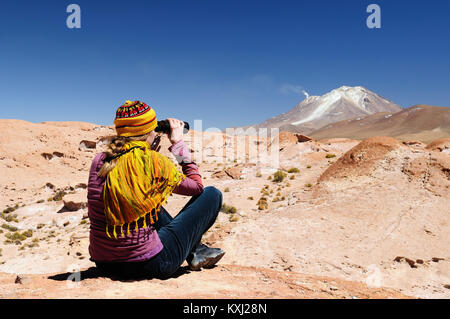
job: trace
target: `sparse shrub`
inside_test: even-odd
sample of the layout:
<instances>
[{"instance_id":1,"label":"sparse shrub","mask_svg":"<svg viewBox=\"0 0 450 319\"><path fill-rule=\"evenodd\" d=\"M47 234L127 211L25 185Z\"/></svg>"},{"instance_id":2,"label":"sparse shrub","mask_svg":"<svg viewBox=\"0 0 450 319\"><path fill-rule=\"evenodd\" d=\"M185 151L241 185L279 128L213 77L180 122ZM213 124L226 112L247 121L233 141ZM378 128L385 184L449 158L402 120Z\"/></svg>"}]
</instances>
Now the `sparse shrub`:
<instances>
[{"instance_id":1,"label":"sparse shrub","mask_svg":"<svg viewBox=\"0 0 450 319\"><path fill-rule=\"evenodd\" d=\"M263 205L258 205L258 210L264 210L267 208Z\"/></svg>"},{"instance_id":2,"label":"sparse shrub","mask_svg":"<svg viewBox=\"0 0 450 319\"><path fill-rule=\"evenodd\" d=\"M32 241L32 243L29 243L28 246L29 248L38 247L39 247L39 243L40 239L38 238L34 238Z\"/></svg>"},{"instance_id":3,"label":"sparse shrub","mask_svg":"<svg viewBox=\"0 0 450 319\"><path fill-rule=\"evenodd\" d=\"M80 225L86 224L88 222L86 221L88 220L84 219L80 221Z\"/></svg>"},{"instance_id":4,"label":"sparse shrub","mask_svg":"<svg viewBox=\"0 0 450 319\"><path fill-rule=\"evenodd\" d=\"M28 230L22 233L22 234L28 238L32 237L33 235L33 231L30 229L28 229Z\"/></svg>"},{"instance_id":5,"label":"sparse shrub","mask_svg":"<svg viewBox=\"0 0 450 319\"><path fill-rule=\"evenodd\" d=\"M279 202L280 200L280 199L278 196L276 197L271 201L274 202Z\"/></svg>"},{"instance_id":6,"label":"sparse shrub","mask_svg":"<svg viewBox=\"0 0 450 319\"><path fill-rule=\"evenodd\" d=\"M329 154L331 153L327 154L326 153L326 157L327 159L331 158L335 158L337 156L334 154Z\"/></svg>"},{"instance_id":7,"label":"sparse shrub","mask_svg":"<svg viewBox=\"0 0 450 319\"><path fill-rule=\"evenodd\" d=\"M233 214L237 212L237 211L236 207L232 206L229 206L225 204L223 204L221 210L223 212L227 214Z\"/></svg>"},{"instance_id":8,"label":"sparse shrub","mask_svg":"<svg viewBox=\"0 0 450 319\"><path fill-rule=\"evenodd\" d=\"M246 199L250 200L254 200L253 196L250 196Z\"/></svg>"},{"instance_id":9,"label":"sparse shrub","mask_svg":"<svg viewBox=\"0 0 450 319\"><path fill-rule=\"evenodd\" d=\"M311 188L313 185L310 183L305 184L306 187Z\"/></svg>"},{"instance_id":10,"label":"sparse shrub","mask_svg":"<svg viewBox=\"0 0 450 319\"><path fill-rule=\"evenodd\" d=\"M295 179L295 175L291 175L290 178L290 180L294 180Z\"/></svg>"},{"instance_id":11,"label":"sparse shrub","mask_svg":"<svg viewBox=\"0 0 450 319\"><path fill-rule=\"evenodd\" d=\"M298 173L301 171L297 168L290 168L288 171L288 173Z\"/></svg>"},{"instance_id":12,"label":"sparse shrub","mask_svg":"<svg viewBox=\"0 0 450 319\"><path fill-rule=\"evenodd\" d=\"M257 205L262 204L267 204L267 199L268 198L262 197L258 200Z\"/></svg>"},{"instance_id":13,"label":"sparse shrub","mask_svg":"<svg viewBox=\"0 0 450 319\"><path fill-rule=\"evenodd\" d=\"M16 231L17 232L11 233L9 233L4 236L12 242L15 242L17 244L18 241L20 245L20 242L27 239L28 237L22 233L20 233Z\"/></svg>"},{"instance_id":14,"label":"sparse shrub","mask_svg":"<svg viewBox=\"0 0 450 319\"><path fill-rule=\"evenodd\" d=\"M41 228L45 227L45 224L41 223L37 225L37 229L41 229Z\"/></svg>"},{"instance_id":15,"label":"sparse shrub","mask_svg":"<svg viewBox=\"0 0 450 319\"><path fill-rule=\"evenodd\" d=\"M257 205L259 210L264 210L268 208L268 204L267 199L268 198L262 197L258 200Z\"/></svg>"},{"instance_id":16,"label":"sparse shrub","mask_svg":"<svg viewBox=\"0 0 450 319\"><path fill-rule=\"evenodd\" d=\"M272 176L268 176L267 180L272 180Z\"/></svg>"},{"instance_id":17,"label":"sparse shrub","mask_svg":"<svg viewBox=\"0 0 450 319\"><path fill-rule=\"evenodd\" d=\"M233 214L231 214L229 220L231 222L235 222L239 220L239 217L237 215Z\"/></svg>"},{"instance_id":18,"label":"sparse shrub","mask_svg":"<svg viewBox=\"0 0 450 319\"><path fill-rule=\"evenodd\" d=\"M312 166L311 165L307 165L306 168L310 169Z\"/></svg>"},{"instance_id":19,"label":"sparse shrub","mask_svg":"<svg viewBox=\"0 0 450 319\"><path fill-rule=\"evenodd\" d=\"M229 187L226 187L224 190L224 192L229 192L230 191Z\"/></svg>"},{"instance_id":20,"label":"sparse shrub","mask_svg":"<svg viewBox=\"0 0 450 319\"><path fill-rule=\"evenodd\" d=\"M64 191L58 191L55 196L52 197L53 201L61 201L64 196L68 194Z\"/></svg>"},{"instance_id":21,"label":"sparse shrub","mask_svg":"<svg viewBox=\"0 0 450 319\"><path fill-rule=\"evenodd\" d=\"M284 171L279 170L278 171L274 173L274 175L273 182L278 183L278 182L282 182L286 176L286 173L282 172Z\"/></svg>"},{"instance_id":22,"label":"sparse shrub","mask_svg":"<svg viewBox=\"0 0 450 319\"><path fill-rule=\"evenodd\" d=\"M261 178L259 177L263 177L262 176L261 172L257 172L256 175L256 177Z\"/></svg>"},{"instance_id":23,"label":"sparse shrub","mask_svg":"<svg viewBox=\"0 0 450 319\"><path fill-rule=\"evenodd\" d=\"M38 200L37 203L43 203L45 201L42 199L40 200Z\"/></svg>"},{"instance_id":24,"label":"sparse shrub","mask_svg":"<svg viewBox=\"0 0 450 319\"><path fill-rule=\"evenodd\" d=\"M281 196L281 193L279 192L277 192L276 196Z\"/></svg>"},{"instance_id":25,"label":"sparse shrub","mask_svg":"<svg viewBox=\"0 0 450 319\"><path fill-rule=\"evenodd\" d=\"M264 188L259 192L264 196L269 196L269 194L265 188Z\"/></svg>"},{"instance_id":26,"label":"sparse shrub","mask_svg":"<svg viewBox=\"0 0 450 319\"><path fill-rule=\"evenodd\" d=\"M53 230L49 232L47 238L46 239L48 240L50 238L56 237L56 232Z\"/></svg>"},{"instance_id":27,"label":"sparse shrub","mask_svg":"<svg viewBox=\"0 0 450 319\"><path fill-rule=\"evenodd\" d=\"M18 230L18 228L10 225L8 224L3 224L1 227L4 229L14 232Z\"/></svg>"},{"instance_id":28,"label":"sparse shrub","mask_svg":"<svg viewBox=\"0 0 450 319\"><path fill-rule=\"evenodd\" d=\"M7 208L3 210L3 214L8 214L16 210L16 208L14 207L7 207Z\"/></svg>"},{"instance_id":29,"label":"sparse shrub","mask_svg":"<svg viewBox=\"0 0 450 319\"><path fill-rule=\"evenodd\" d=\"M18 222L17 215L18 214L4 214L3 212L0 216L3 219L8 222Z\"/></svg>"}]
</instances>

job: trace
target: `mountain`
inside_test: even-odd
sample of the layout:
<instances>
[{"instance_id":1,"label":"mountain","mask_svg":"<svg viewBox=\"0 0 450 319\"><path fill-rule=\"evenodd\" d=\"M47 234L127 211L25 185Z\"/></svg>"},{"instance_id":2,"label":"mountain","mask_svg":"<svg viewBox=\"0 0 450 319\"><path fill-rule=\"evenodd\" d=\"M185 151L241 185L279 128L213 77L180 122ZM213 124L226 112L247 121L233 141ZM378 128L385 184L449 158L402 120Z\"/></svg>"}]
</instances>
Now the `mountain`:
<instances>
[{"instance_id":1,"label":"mountain","mask_svg":"<svg viewBox=\"0 0 450 319\"><path fill-rule=\"evenodd\" d=\"M450 137L450 107L445 107L422 105L416 105L395 113L383 112L359 118L350 119L327 125L309 134L312 138L321 139L336 137L343 137L355 139L362 139L374 136L389 136L404 140L417 140L428 143L439 138Z\"/></svg>"},{"instance_id":2,"label":"mountain","mask_svg":"<svg viewBox=\"0 0 450 319\"><path fill-rule=\"evenodd\" d=\"M343 86L321 96L311 96L306 98L290 111L271 118L262 123L245 127L244 129L249 127L260 128L271 128L278 127L282 131L288 131L307 134L328 124L340 121L369 115L381 112L397 112L401 110L401 107L369 90L361 86L353 87Z\"/></svg>"}]
</instances>

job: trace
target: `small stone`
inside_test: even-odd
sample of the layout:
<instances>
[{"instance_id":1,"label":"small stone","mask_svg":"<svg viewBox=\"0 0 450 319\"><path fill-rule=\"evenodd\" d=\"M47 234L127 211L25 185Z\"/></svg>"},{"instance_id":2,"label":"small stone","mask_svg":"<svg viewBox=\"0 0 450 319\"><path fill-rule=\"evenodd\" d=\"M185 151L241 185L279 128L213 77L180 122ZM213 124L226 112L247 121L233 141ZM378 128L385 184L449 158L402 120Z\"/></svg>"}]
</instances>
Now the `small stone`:
<instances>
[{"instance_id":1,"label":"small stone","mask_svg":"<svg viewBox=\"0 0 450 319\"><path fill-rule=\"evenodd\" d=\"M79 150L81 151L85 151L89 149L95 149L97 143L93 141L84 140L80 142L79 146Z\"/></svg>"},{"instance_id":2,"label":"small stone","mask_svg":"<svg viewBox=\"0 0 450 319\"><path fill-rule=\"evenodd\" d=\"M70 221L66 221L63 225L65 227L69 225L70 223Z\"/></svg>"},{"instance_id":3,"label":"small stone","mask_svg":"<svg viewBox=\"0 0 450 319\"><path fill-rule=\"evenodd\" d=\"M48 188L53 190L55 187L52 183L48 182L47 182L45 186L45 187L49 187Z\"/></svg>"},{"instance_id":4,"label":"small stone","mask_svg":"<svg viewBox=\"0 0 450 319\"><path fill-rule=\"evenodd\" d=\"M16 284L26 284L30 282L31 280L31 278L25 277L21 275L17 275L15 281Z\"/></svg>"},{"instance_id":5,"label":"small stone","mask_svg":"<svg viewBox=\"0 0 450 319\"><path fill-rule=\"evenodd\" d=\"M75 186L75 190L77 188L87 189L87 187L88 187L86 183L79 183Z\"/></svg>"},{"instance_id":6,"label":"small stone","mask_svg":"<svg viewBox=\"0 0 450 319\"><path fill-rule=\"evenodd\" d=\"M53 155L49 153L41 153L41 156L45 158L47 160L51 160L53 157Z\"/></svg>"}]
</instances>

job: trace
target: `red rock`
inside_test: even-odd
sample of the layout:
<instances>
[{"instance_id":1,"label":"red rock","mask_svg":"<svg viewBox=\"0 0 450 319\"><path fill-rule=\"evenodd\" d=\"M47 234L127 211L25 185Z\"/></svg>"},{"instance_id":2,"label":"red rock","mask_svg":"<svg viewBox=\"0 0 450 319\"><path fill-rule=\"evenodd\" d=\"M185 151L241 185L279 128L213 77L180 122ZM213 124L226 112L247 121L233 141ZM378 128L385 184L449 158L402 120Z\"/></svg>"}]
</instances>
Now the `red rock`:
<instances>
[{"instance_id":1,"label":"red rock","mask_svg":"<svg viewBox=\"0 0 450 319\"><path fill-rule=\"evenodd\" d=\"M314 139L305 135L299 134L295 134L297 138L299 143L301 143L314 140Z\"/></svg>"},{"instance_id":2,"label":"red rock","mask_svg":"<svg viewBox=\"0 0 450 319\"><path fill-rule=\"evenodd\" d=\"M65 196L64 196L63 200L64 204L64 208L68 211L76 211L87 207L87 195L86 191L84 191L79 193L73 194L69 194Z\"/></svg>"}]
</instances>

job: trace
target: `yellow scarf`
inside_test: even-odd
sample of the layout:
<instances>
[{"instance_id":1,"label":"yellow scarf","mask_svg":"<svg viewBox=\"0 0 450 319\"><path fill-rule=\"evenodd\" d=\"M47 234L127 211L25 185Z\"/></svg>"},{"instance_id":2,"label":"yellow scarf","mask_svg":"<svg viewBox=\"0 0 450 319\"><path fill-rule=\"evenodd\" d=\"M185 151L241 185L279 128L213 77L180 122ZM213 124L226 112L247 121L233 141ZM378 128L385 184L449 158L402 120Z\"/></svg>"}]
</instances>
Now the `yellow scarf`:
<instances>
[{"instance_id":1,"label":"yellow scarf","mask_svg":"<svg viewBox=\"0 0 450 319\"><path fill-rule=\"evenodd\" d=\"M124 237L123 229L126 224L128 235L130 232L130 223L135 222L135 230L138 231L138 220L143 216L143 221L142 228L146 228L146 216L149 215L150 225L157 221L157 213L176 187L185 179L185 175L180 173L172 162L165 156L155 151L151 150L147 142L141 141L133 141L126 144L123 149L123 155L119 156L115 167L108 174L104 183L103 196L107 224L106 229L106 233L110 237L108 227L113 227L113 236L117 238L116 226L120 227L121 236Z\"/></svg>"}]
</instances>

